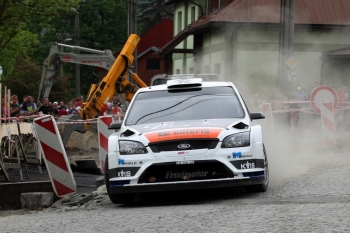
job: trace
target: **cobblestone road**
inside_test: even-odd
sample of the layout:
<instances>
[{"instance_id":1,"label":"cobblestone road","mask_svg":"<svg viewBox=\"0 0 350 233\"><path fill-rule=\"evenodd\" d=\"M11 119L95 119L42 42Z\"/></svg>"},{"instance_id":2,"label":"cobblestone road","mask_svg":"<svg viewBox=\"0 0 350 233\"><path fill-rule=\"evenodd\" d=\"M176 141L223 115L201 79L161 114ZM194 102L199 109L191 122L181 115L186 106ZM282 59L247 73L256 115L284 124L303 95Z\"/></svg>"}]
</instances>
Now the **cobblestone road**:
<instances>
[{"instance_id":1,"label":"cobblestone road","mask_svg":"<svg viewBox=\"0 0 350 233\"><path fill-rule=\"evenodd\" d=\"M243 189L165 193L143 196L136 202L131 205L113 205L105 195L98 195L93 202L77 207L54 209L50 208L43 211L25 213L19 212L10 214L0 213L0 226L1 232L160 232L321 232L348 232L350 228L350 187L349 183L350 169L350 151L344 151L340 153L317 153L305 150L294 153L293 148L275 148L270 150L269 156L271 177L269 190L265 193L253 194L245 193ZM285 154L286 149L291 153Z\"/></svg>"}]
</instances>

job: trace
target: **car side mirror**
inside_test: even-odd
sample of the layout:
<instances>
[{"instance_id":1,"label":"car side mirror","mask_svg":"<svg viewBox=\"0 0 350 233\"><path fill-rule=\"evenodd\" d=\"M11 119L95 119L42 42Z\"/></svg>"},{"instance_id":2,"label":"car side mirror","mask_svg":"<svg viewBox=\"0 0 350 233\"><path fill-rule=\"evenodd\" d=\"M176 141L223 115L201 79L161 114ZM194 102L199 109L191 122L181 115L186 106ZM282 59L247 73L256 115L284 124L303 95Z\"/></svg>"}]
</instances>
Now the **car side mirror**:
<instances>
[{"instance_id":1,"label":"car side mirror","mask_svg":"<svg viewBox=\"0 0 350 233\"><path fill-rule=\"evenodd\" d=\"M122 122L114 122L110 124L108 128L110 130L119 130L121 128L122 124Z\"/></svg>"},{"instance_id":2,"label":"car side mirror","mask_svg":"<svg viewBox=\"0 0 350 233\"><path fill-rule=\"evenodd\" d=\"M250 113L250 117L252 121L253 120L263 119L266 117L261 113Z\"/></svg>"}]
</instances>

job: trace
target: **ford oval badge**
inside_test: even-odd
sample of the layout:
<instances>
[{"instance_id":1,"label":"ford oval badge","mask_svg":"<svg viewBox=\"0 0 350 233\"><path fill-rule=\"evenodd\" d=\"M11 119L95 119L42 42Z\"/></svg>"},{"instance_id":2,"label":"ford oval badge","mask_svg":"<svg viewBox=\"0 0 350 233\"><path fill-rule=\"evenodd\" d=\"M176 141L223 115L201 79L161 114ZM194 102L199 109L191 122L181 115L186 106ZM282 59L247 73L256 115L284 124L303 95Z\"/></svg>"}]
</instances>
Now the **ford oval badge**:
<instances>
[{"instance_id":1,"label":"ford oval badge","mask_svg":"<svg viewBox=\"0 0 350 233\"><path fill-rule=\"evenodd\" d=\"M179 144L177 147L180 149L187 149L192 145L188 144Z\"/></svg>"}]
</instances>

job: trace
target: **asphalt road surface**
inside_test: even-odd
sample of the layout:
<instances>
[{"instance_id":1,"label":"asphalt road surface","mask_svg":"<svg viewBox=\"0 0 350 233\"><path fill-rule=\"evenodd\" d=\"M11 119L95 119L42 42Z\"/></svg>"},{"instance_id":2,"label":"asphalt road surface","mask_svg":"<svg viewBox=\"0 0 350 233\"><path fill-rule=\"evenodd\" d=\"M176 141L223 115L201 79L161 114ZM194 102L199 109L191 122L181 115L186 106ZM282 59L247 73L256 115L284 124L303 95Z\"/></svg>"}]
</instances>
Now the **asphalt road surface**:
<instances>
[{"instance_id":1,"label":"asphalt road surface","mask_svg":"<svg viewBox=\"0 0 350 233\"><path fill-rule=\"evenodd\" d=\"M350 187L349 183L350 169L350 150L344 148L340 150L324 149L320 141L315 142L316 135L298 136L298 143L292 140L297 134L279 135L271 140L267 140L266 147L268 152L270 169L270 185L268 191L264 193L247 194L243 188L230 189L198 190L190 192L170 192L156 193L140 196L137 201L129 205L115 205L111 203L106 195L95 196L94 200L81 206L60 208L56 209L50 208L40 211L0 213L0 226L1 232L166 232L315 232L348 232L350 228Z\"/></svg>"}]
</instances>

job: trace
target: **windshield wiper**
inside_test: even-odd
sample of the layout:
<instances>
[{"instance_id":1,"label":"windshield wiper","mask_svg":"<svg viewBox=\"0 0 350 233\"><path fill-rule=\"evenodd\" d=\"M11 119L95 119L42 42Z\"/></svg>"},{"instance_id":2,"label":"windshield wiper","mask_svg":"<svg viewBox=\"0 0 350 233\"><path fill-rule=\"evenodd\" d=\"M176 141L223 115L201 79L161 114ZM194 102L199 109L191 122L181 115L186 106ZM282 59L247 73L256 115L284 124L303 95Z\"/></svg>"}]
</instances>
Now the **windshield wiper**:
<instances>
[{"instance_id":1,"label":"windshield wiper","mask_svg":"<svg viewBox=\"0 0 350 233\"><path fill-rule=\"evenodd\" d=\"M194 97L203 96L203 94L199 95L197 95L191 96L179 102L174 105L164 109L157 111L149 113L145 115L140 118L134 123L135 125L142 119L150 115L151 115L161 112L165 111L177 106L186 101Z\"/></svg>"},{"instance_id":2,"label":"windshield wiper","mask_svg":"<svg viewBox=\"0 0 350 233\"><path fill-rule=\"evenodd\" d=\"M175 112L174 112L167 114L151 118L143 122L144 123L151 120L166 116L174 114L182 111L195 105L205 101L209 101L209 99L204 99L206 100L199 101L187 107L182 109Z\"/></svg>"}]
</instances>

